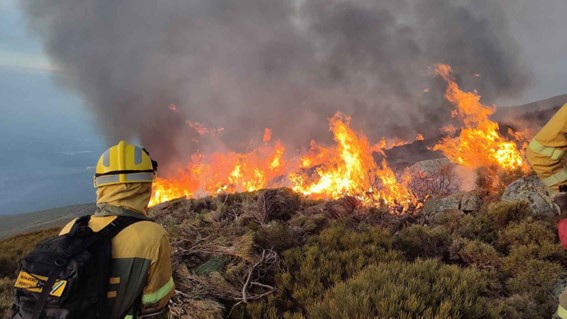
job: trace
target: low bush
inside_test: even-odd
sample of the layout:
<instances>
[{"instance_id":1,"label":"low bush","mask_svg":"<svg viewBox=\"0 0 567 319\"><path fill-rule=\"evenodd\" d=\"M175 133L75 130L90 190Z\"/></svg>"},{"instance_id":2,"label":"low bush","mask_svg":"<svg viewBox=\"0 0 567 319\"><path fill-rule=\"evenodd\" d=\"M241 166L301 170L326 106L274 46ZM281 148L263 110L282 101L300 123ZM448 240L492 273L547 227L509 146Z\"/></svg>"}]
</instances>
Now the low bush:
<instances>
[{"instance_id":1,"label":"low bush","mask_svg":"<svg viewBox=\"0 0 567 319\"><path fill-rule=\"evenodd\" d=\"M448 249L452 242L451 235L445 227L440 226L432 227L421 225L413 225L401 230L394 239L394 247L404 252L404 253L408 259L412 260L418 257L426 258L429 257L438 257L444 259L448 259Z\"/></svg>"},{"instance_id":2,"label":"low bush","mask_svg":"<svg viewBox=\"0 0 567 319\"><path fill-rule=\"evenodd\" d=\"M444 264L438 260L417 260L413 262L388 262L370 266L354 278L338 285L325 294L322 300L309 307L307 311L307 317L315 319L340 318L453 318L498 318L498 309L492 307L491 299L487 296L487 281L482 272L474 268L461 268L457 266Z\"/></svg>"},{"instance_id":3,"label":"low bush","mask_svg":"<svg viewBox=\"0 0 567 319\"><path fill-rule=\"evenodd\" d=\"M499 266L501 262L499 254L494 247L482 241L463 238L456 238L449 249L451 255L451 259L460 261L467 265L473 265L482 269L492 269Z\"/></svg>"},{"instance_id":4,"label":"low bush","mask_svg":"<svg viewBox=\"0 0 567 319\"><path fill-rule=\"evenodd\" d=\"M388 231L384 229L363 224L352 227L345 221L333 223L319 234L309 238L305 245L287 250L282 253L282 272L275 275L275 283L278 288L278 292L267 299L253 304L248 304L246 308L234 313L232 318L278 318L282 316L286 318L292 318L303 315L303 309L322 297L325 292L336 284L352 278L361 270L370 265L403 259L401 252L394 251L391 237ZM271 313L275 316L265 316L265 313Z\"/></svg>"}]
</instances>

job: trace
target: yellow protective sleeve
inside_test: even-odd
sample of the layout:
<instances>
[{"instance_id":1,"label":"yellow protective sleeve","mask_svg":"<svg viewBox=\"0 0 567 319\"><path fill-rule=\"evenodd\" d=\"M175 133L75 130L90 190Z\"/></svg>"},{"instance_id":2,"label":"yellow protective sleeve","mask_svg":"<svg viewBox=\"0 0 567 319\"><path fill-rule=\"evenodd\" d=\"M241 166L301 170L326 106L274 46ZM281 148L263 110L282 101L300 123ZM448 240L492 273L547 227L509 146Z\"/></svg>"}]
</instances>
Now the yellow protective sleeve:
<instances>
[{"instance_id":1,"label":"yellow protective sleeve","mask_svg":"<svg viewBox=\"0 0 567 319\"><path fill-rule=\"evenodd\" d=\"M528 161L538 176L544 180L549 177L562 171L564 167L562 163L562 159L567 148L567 117L567 105L565 103L539 132L535 136L527 150L527 157ZM561 182L549 185L552 189L557 190Z\"/></svg>"},{"instance_id":2,"label":"yellow protective sleeve","mask_svg":"<svg viewBox=\"0 0 567 319\"><path fill-rule=\"evenodd\" d=\"M162 238L157 252L153 259L150 269L150 273L142 297L142 304L141 313L144 314L154 313L166 308L170 299L174 295L175 286L172 278L171 253L170 243L167 234L162 237Z\"/></svg>"}]
</instances>

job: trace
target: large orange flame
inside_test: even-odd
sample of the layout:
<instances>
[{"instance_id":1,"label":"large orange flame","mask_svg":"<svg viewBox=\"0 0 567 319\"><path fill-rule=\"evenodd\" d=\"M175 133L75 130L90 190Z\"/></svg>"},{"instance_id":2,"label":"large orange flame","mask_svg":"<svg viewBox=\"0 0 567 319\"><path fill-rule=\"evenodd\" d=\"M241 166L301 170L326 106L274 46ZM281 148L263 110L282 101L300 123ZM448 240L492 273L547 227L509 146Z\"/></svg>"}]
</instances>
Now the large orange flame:
<instances>
[{"instance_id":1,"label":"large orange flame","mask_svg":"<svg viewBox=\"0 0 567 319\"><path fill-rule=\"evenodd\" d=\"M222 192L252 191L268 187L286 186L313 198L338 198L346 195L356 197L366 204L397 203L406 205L416 202L406 183L398 183L395 175L384 160L380 166L376 165L372 155L374 151L381 151L383 146L401 145L405 141L388 142L384 140L372 147L364 134L353 131L350 127L350 118L339 112L330 121L330 127L336 143L335 147L323 147L312 141L310 151L296 160L285 159L285 147L278 141L271 143L271 131L266 129L261 146L249 153L216 153L208 155L196 154L185 168L177 171L174 178L164 179L160 178L154 184L154 192L150 205L154 205L174 198L204 195Z\"/></svg>"},{"instance_id":2,"label":"large orange flame","mask_svg":"<svg viewBox=\"0 0 567 319\"><path fill-rule=\"evenodd\" d=\"M480 102L480 96L475 92L466 92L461 90L452 76L452 67L441 64L436 66L436 71L448 84L444 97L455 106L452 116L461 120L463 124L458 137L446 137L434 146L434 150L440 150L452 162L472 168L497 166L507 170L513 170L527 167L519 147L517 141L513 141L499 134L499 127L497 123L490 120L489 116L495 112L495 108L484 105ZM444 129L449 132L456 132L457 128L449 126ZM509 134L515 138L518 134Z\"/></svg>"},{"instance_id":3,"label":"large orange flame","mask_svg":"<svg viewBox=\"0 0 567 319\"><path fill-rule=\"evenodd\" d=\"M350 126L350 117L338 112L330 120L330 128L335 142L334 146L323 146L312 140L308 153L290 155L280 141L272 139L272 131L266 127L261 142L257 148L247 153L231 152L193 155L189 163L166 179L160 178L154 183L154 191L150 205L180 197L200 196L217 193L251 191L271 187L288 187L313 198L338 198L344 196L354 196L366 205L393 205L406 208L416 204L417 200L408 186L411 182L410 175L398 178L385 159L378 164L374 160L373 153L379 153L385 158L384 150L396 146L411 143L403 140L382 140L372 145L363 133L354 131ZM484 167L499 167L509 171L527 167L518 146L519 142L526 142L525 134L509 132L510 139L500 135L498 124L488 119L495 109L481 104L479 95L475 92L463 92L453 79L451 67L447 65L438 65L435 71L449 83L444 97L456 106L451 115L462 122L462 127L447 126L443 129L451 136L444 138L434 146L434 150L440 150L452 162L473 168ZM210 130L197 123L191 122L193 128L204 134L215 135L223 129ZM415 140L423 140L423 136L419 133Z\"/></svg>"},{"instance_id":4,"label":"large orange flame","mask_svg":"<svg viewBox=\"0 0 567 319\"><path fill-rule=\"evenodd\" d=\"M387 165L385 159L380 167L377 166L372 155L376 146L372 147L364 134L353 131L350 127L350 118L341 113L337 113L331 120L331 129L337 147L331 148L316 147L316 143L312 143L312 153L302 158L302 163L314 163L318 164L313 175L307 172L297 173L291 173L289 177L295 191L317 198L337 198L347 195L358 197L364 204L392 203L409 204L414 203L415 199L405 184L398 183L393 171Z\"/></svg>"}]
</instances>

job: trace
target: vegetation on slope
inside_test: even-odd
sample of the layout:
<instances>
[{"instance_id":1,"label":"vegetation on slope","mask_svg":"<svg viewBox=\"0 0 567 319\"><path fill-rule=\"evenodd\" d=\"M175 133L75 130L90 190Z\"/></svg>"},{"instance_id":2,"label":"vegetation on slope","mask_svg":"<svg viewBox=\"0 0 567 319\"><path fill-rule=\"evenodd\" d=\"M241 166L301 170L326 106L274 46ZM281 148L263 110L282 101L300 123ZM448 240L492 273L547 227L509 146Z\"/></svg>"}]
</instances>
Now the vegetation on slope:
<instances>
[{"instance_id":1,"label":"vegetation on slope","mask_svg":"<svg viewBox=\"0 0 567 319\"><path fill-rule=\"evenodd\" d=\"M465 318L549 318L554 311L567 264L567 255L557 241L554 221L533 217L526 204L502 202L486 197L481 208L468 214L450 210L432 216L412 215L393 216L385 210L363 207L353 198L330 201L311 201L286 189L280 189L196 199L183 199L159 205L151 211L152 216L169 230L172 239L176 289L171 311L174 318ZM14 276L14 261L38 240L55 234L54 230L0 242L2 265L9 265L0 272L0 299L4 310L7 306Z\"/></svg>"}]
</instances>

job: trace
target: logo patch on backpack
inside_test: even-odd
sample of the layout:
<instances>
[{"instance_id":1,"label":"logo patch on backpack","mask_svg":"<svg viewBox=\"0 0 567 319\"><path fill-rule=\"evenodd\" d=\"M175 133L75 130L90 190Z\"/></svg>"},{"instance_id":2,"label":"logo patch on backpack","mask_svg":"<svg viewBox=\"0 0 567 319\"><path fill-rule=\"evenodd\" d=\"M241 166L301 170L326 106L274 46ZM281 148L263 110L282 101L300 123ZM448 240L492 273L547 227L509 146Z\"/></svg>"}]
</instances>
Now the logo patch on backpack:
<instances>
[{"instance_id":1,"label":"logo patch on backpack","mask_svg":"<svg viewBox=\"0 0 567 319\"><path fill-rule=\"evenodd\" d=\"M48 278L46 277L28 273L24 271L20 271L15 283L14 287L28 290L28 291L37 293L41 293L46 282ZM56 281L51 288L50 295L57 297L61 297L65 288L67 284L67 280L56 280Z\"/></svg>"}]
</instances>

